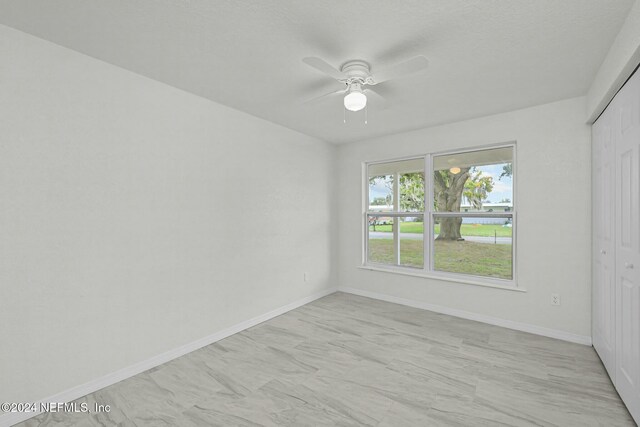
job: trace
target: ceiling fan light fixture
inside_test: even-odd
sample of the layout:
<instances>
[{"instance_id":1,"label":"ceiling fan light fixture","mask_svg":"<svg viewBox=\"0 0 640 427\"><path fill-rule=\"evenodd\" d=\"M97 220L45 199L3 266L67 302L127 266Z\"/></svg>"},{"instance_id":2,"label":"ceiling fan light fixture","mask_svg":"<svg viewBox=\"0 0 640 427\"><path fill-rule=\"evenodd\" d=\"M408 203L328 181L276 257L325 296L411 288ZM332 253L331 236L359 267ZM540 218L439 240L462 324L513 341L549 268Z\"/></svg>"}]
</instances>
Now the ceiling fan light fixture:
<instances>
[{"instance_id":1,"label":"ceiling fan light fixture","mask_svg":"<svg viewBox=\"0 0 640 427\"><path fill-rule=\"evenodd\" d=\"M359 111L365 108L367 101L367 97L363 92L360 84L356 83L350 85L347 93L344 98L344 105L347 110L352 111Z\"/></svg>"},{"instance_id":2,"label":"ceiling fan light fixture","mask_svg":"<svg viewBox=\"0 0 640 427\"><path fill-rule=\"evenodd\" d=\"M458 167L451 167L449 171L453 174L455 175L461 172L461 169Z\"/></svg>"}]
</instances>

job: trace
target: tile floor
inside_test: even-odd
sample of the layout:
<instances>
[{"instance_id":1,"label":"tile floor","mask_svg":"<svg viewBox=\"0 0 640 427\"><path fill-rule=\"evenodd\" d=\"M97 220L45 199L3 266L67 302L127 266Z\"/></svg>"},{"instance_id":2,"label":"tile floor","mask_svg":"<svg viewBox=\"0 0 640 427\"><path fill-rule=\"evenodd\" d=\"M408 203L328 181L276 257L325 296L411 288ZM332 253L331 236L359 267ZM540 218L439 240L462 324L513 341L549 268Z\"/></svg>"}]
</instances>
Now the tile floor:
<instances>
[{"instance_id":1,"label":"tile floor","mask_svg":"<svg viewBox=\"0 0 640 427\"><path fill-rule=\"evenodd\" d=\"M273 426L277 425L304 426L629 426L635 425L613 387L593 348L343 293L335 293L197 351L82 398L79 402L110 404L112 412L93 415L56 413L39 415L20 426Z\"/></svg>"}]
</instances>

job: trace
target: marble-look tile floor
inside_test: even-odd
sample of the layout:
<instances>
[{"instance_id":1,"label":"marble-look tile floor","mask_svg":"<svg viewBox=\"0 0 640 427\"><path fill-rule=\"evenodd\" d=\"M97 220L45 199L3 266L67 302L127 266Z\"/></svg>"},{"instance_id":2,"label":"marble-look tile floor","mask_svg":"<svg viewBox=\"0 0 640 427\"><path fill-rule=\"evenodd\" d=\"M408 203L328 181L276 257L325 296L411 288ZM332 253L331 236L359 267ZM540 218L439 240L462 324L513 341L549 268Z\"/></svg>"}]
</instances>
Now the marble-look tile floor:
<instances>
[{"instance_id":1,"label":"marble-look tile floor","mask_svg":"<svg viewBox=\"0 0 640 427\"><path fill-rule=\"evenodd\" d=\"M534 426L631 426L635 425L612 385L593 348L348 294L336 293L153 369L82 398L78 402L109 404L112 412L94 415L56 413L44 414L20 424L26 426L275 426Z\"/></svg>"}]
</instances>

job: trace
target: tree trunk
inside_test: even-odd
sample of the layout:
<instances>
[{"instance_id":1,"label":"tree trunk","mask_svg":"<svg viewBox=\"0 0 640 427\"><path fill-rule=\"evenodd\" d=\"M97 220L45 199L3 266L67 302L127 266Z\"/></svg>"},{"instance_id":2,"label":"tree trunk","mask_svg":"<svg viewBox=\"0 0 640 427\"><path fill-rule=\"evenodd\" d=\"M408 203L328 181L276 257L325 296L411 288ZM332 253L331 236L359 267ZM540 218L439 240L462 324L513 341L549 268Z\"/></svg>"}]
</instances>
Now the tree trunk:
<instances>
[{"instance_id":1,"label":"tree trunk","mask_svg":"<svg viewBox=\"0 0 640 427\"><path fill-rule=\"evenodd\" d=\"M452 217L448 218L440 218L440 232L436 240L462 240L460 229L461 228L462 218L456 217Z\"/></svg>"},{"instance_id":2,"label":"tree trunk","mask_svg":"<svg viewBox=\"0 0 640 427\"><path fill-rule=\"evenodd\" d=\"M469 168L462 168L459 174L452 174L448 171L437 171L434 175L434 181L436 193L436 204L438 212L460 212L460 207L465 183L469 177ZM462 222L462 217L449 217L445 218L440 218L440 232L436 240L462 240L460 229Z\"/></svg>"}]
</instances>

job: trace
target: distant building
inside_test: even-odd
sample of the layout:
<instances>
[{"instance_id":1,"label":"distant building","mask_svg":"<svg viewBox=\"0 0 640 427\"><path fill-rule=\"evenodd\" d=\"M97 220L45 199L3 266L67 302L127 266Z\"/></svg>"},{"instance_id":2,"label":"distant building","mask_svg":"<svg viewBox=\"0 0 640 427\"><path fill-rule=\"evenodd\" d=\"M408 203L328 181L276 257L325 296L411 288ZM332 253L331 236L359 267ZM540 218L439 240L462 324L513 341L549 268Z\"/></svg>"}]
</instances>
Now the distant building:
<instances>
[{"instance_id":1,"label":"distant building","mask_svg":"<svg viewBox=\"0 0 640 427\"><path fill-rule=\"evenodd\" d=\"M464 213L485 212L508 212L512 211L513 207L513 203L511 202L491 203L487 202L482 204L482 209L478 210L469 203L465 203L461 204L460 211Z\"/></svg>"},{"instance_id":2,"label":"distant building","mask_svg":"<svg viewBox=\"0 0 640 427\"><path fill-rule=\"evenodd\" d=\"M477 209L469 203L463 203L460 208L460 212L465 213L472 213L491 212L495 213L506 212L511 212L513 209L513 202L507 202L491 203L487 202L482 204L482 209ZM463 218L463 223L488 224L505 224L511 222L510 218Z\"/></svg>"},{"instance_id":3,"label":"distant building","mask_svg":"<svg viewBox=\"0 0 640 427\"><path fill-rule=\"evenodd\" d=\"M493 213L510 212L513 210L513 202L506 202L492 203L488 202L482 204L482 208L479 210L466 201L465 203L461 204L460 211L462 213L474 213L495 212ZM506 224L511 222L511 218L481 218L476 217L472 218L463 218L463 223L472 224ZM391 211L392 207L385 205L369 205L369 212L378 212ZM370 222L376 221L377 224L391 224L393 221L391 217L379 217L375 220L372 218ZM419 220L416 218L412 218L412 220Z\"/></svg>"}]
</instances>

